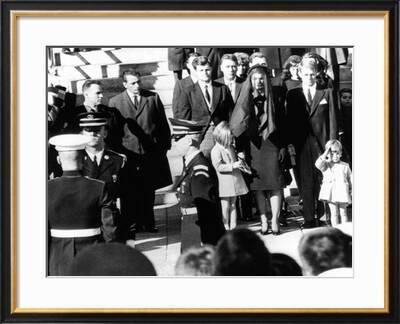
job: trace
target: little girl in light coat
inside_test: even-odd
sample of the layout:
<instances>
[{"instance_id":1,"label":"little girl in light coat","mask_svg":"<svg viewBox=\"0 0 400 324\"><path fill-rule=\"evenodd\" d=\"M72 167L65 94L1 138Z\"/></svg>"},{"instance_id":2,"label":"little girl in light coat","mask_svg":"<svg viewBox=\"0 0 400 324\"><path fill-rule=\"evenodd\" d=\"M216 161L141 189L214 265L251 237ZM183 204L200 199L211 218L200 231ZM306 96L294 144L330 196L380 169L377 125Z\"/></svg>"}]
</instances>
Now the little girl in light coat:
<instances>
[{"instance_id":1,"label":"little girl in light coat","mask_svg":"<svg viewBox=\"0 0 400 324\"><path fill-rule=\"evenodd\" d=\"M329 140L325 146L325 151L316 161L315 166L322 172L323 176L319 198L319 199L328 203L331 211L331 222L333 226L344 222L348 222L347 207L352 201L352 176L349 164L345 163L340 160L342 153L342 144L337 140Z\"/></svg>"},{"instance_id":2,"label":"little girl in light coat","mask_svg":"<svg viewBox=\"0 0 400 324\"><path fill-rule=\"evenodd\" d=\"M234 148L234 138L227 123L223 121L216 126L213 133L213 136L216 143L211 152L211 161L217 173L219 188L219 194L221 202L222 212L224 225L227 230L235 228L237 224L237 217L236 202L237 196L243 195L248 193L248 188L240 171L250 172L248 167L244 161L238 160L236 152Z\"/></svg>"}]
</instances>

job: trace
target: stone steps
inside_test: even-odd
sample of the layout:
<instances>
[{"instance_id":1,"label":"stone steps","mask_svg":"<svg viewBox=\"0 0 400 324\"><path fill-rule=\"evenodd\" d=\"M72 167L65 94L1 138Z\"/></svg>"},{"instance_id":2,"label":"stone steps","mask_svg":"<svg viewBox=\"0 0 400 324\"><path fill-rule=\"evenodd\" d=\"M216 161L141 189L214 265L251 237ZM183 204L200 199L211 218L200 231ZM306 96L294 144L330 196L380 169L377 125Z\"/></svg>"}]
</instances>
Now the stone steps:
<instances>
[{"instance_id":1,"label":"stone steps","mask_svg":"<svg viewBox=\"0 0 400 324\"><path fill-rule=\"evenodd\" d=\"M95 50L74 52L70 54L66 54L62 52L62 48L53 48L51 62L53 66L73 66L71 67L90 65L106 65L124 63L136 63L134 64L143 63L160 61L167 61L167 48L160 48L154 47L150 48L140 47L131 47L125 48L99 48Z\"/></svg>"}]
</instances>

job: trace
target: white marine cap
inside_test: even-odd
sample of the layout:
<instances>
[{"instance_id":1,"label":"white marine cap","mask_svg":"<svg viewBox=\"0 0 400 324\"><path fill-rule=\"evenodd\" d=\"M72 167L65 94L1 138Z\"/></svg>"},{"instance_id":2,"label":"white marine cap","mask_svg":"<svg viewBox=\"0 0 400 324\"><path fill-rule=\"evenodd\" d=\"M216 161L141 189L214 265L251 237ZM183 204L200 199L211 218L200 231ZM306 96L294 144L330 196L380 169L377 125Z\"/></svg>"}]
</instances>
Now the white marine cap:
<instances>
[{"instance_id":1,"label":"white marine cap","mask_svg":"<svg viewBox=\"0 0 400 324\"><path fill-rule=\"evenodd\" d=\"M86 145L91 141L91 137L79 134L64 134L62 135L58 135L53 137L49 139L49 143L55 146L56 151L76 151L85 149Z\"/></svg>"}]
</instances>

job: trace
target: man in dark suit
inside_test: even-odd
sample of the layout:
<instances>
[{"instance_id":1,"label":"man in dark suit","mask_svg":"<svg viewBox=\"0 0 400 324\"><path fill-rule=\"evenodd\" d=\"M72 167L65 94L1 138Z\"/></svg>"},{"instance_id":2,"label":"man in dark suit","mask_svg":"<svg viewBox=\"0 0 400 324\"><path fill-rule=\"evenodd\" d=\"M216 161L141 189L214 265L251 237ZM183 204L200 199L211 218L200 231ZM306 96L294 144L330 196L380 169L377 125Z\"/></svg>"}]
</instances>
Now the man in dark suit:
<instances>
[{"instance_id":1,"label":"man in dark suit","mask_svg":"<svg viewBox=\"0 0 400 324\"><path fill-rule=\"evenodd\" d=\"M178 190L178 196L180 200L181 206L185 208L195 206L197 210L198 222L200 229L201 242L204 244L216 245L218 241L225 233L225 229L222 218L218 193L217 175L209 160L208 161L199 149L199 142L205 125L200 123L170 118L171 124L173 128L173 136L176 140L177 148L179 152L184 158L184 169L183 173L176 183Z\"/></svg>"},{"instance_id":2,"label":"man in dark suit","mask_svg":"<svg viewBox=\"0 0 400 324\"><path fill-rule=\"evenodd\" d=\"M121 241L129 241L129 245L134 245L135 231L130 231L127 222L126 215L121 215L119 210L121 193L121 188L120 188L122 168L124 167L126 160L125 156L105 148L105 139L107 136L107 122L106 115L102 113L94 113L90 112L79 115L81 131L82 135L88 136L90 141L85 148L82 175L95 179L101 180L105 182L111 198L112 198L114 211L116 218L120 220L118 225L119 231L118 235Z\"/></svg>"},{"instance_id":3,"label":"man in dark suit","mask_svg":"<svg viewBox=\"0 0 400 324\"><path fill-rule=\"evenodd\" d=\"M196 52L194 52L189 54L186 64L188 70L190 74L190 75L181 80L177 80L175 83L173 92L172 107L173 115L175 116L179 110L179 106L180 96L181 96L183 91L187 91L190 88L197 82L196 71L192 63L194 63L193 62L195 58L201 56Z\"/></svg>"},{"instance_id":4,"label":"man in dark suit","mask_svg":"<svg viewBox=\"0 0 400 324\"><path fill-rule=\"evenodd\" d=\"M90 139L85 135L75 134L53 136L48 142L55 146L63 172L61 177L49 180L48 185L48 214L49 246L49 275L66 275L70 265L78 253L88 246L102 241L109 242L115 241L117 232L116 221L112 206L112 200L106 189L106 185L103 181L87 178L82 175L83 157L83 150Z\"/></svg>"},{"instance_id":5,"label":"man in dark suit","mask_svg":"<svg viewBox=\"0 0 400 324\"><path fill-rule=\"evenodd\" d=\"M236 76L238 62L236 57L232 54L224 54L221 59L221 63L220 68L223 75L224 76L214 81L223 84L225 84L229 89L234 102L235 104L239 96L242 85L245 80L241 78Z\"/></svg>"},{"instance_id":6,"label":"man in dark suit","mask_svg":"<svg viewBox=\"0 0 400 324\"><path fill-rule=\"evenodd\" d=\"M321 178L321 174L314 165L316 160L323 151L327 141L331 139L336 139L338 135L337 118L337 101L332 89L320 89L316 81L319 71L318 64L313 58L303 59L300 64L300 73L302 80L302 87L291 89L287 94L287 129L288 143L293 144L296 152L296 170L298 174L299 181L298 185L303 199L304 228L308 228L317 226L319 222L315 218L315 205L318 204L317 213L318 218L323 214L323 205L318 200Z\"/></svg>"},{"instance_id":7,"label":"man in dark suit","mask_svg":"<svg viewBox=\"0 0 400 324\"><path fill-rule=\"evenodd\" d=\"M223 84L211 81L211 73L212 69L210 63L206 57L200 56L193 61L196 71L198 82L186 91L182 93L179 103L179 110L174 116L180 119L192 120L208 125L202 142L200 148L206 157L209 157L211 149L214 144L212 137L212 132L215 126L222 121L229 121L230 115L233 109L234 103L228 87Z\"/></svg>"},{"instance_id":8,"label":"man in dark suit","mask_svg":"<svg viewBox=\"0 0 400 324\"><path fill-rule=\"evenodd\" d=\"M70 133L80 133L79 120L79 115L88 112L99 112L107 115L108 131L106 142L107 147L119 152L122 150L121 145L121 140L123 136L123 127L124 121L120 113L117 109L108 107L102 104L103 98L103 91L101 82L94 80L86 80L82 87L82 91L84 98L84 103L81 105L74 108L74 110L70 111L68 122L67 131Z\"/></svg>"},{"instance_id":9,"label":"man in dark suit","mask_svg":"<svg viewBox=\"0 0 400 324\"><path fill-rule=\"evenodd\" d=\"M163 105L157 93L140 88L140 76L135 70L127 70L122 74L123 84L127 90L110 99L109 106L117 108L125 120L123 129L124 135L122 141L124 153L129 158L124 172L123 183L126 206L120 206L126 209L131 218L131 224L136 223L138 231L143 230L154 233L158 231L155 225L153 206L154 206L155 190L166 186L172 183L172 179L166 154L171 146L170 131Z\"/></svg>"}]
</instances>

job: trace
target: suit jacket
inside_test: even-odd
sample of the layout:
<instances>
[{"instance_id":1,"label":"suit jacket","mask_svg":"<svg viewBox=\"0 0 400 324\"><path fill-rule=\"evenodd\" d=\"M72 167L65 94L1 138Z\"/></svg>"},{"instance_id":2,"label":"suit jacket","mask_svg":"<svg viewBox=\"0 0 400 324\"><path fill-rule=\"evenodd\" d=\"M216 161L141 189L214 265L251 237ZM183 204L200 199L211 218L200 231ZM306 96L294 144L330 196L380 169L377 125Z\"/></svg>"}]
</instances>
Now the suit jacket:
<instances>
[{"instance_id":1,"label":"suit jacket","mask_svg":"<svg viewBox=\"0 0 400 324\"><path fill-rule=\"evenodd\" d=\"M211 119L215 126L222 121L229 121L230 115L234 106L233 99L227 86L216 82L212 82L212 89L213 91L210 110L209 109L199 84L197 83L187 91L183 92L179 102L180 111L177 114L176 118L191 120L207 124L210 119Z\"/></svg>"},{"instance_id":2,"label":"suit jacket","mask_svg":"<svg viewBox=\"0 0 400 324\"><path fill-rule=\"evenodd\" d=\"M100 165L96 166L94 162L90 159L89 155L85 152L82 174L85 176L104 181L107 185L107 188L112 199L115 200L120 196L120 178L121 170L125 164L124 157L110 150L104 150Z\"/></svg>"},{"instance_id":3,"label":"suit jacket","mask_svg":"<svg viewBox=\"0 0 400 324\"><path fill-rule=\"evenodd\" d=\"M122 141L122 145L125 150L123 153L128 156L128 161L139 164L140 171L147 178L148 184L154 186L155 189L169 185L172 181L166 152L171 148L171 135L169 126L166 117L164 107L159 97L156 93L143 89L140 92L140 102L137 111L126 90L123 92L111 98L108 106L117 108L125 120L123 129L124 133Z\"/></svg>"},{"instance_id":4,"label":"suit jacket","mask_svg":"<svg viewBox=\"0 0 400 324\"><path fill-rule=\"evenodd\" d=\"M317 88L312 104L309 106L303 92L302 87L289 90L287 94L287 129L288 143L294 144L297 151L301 151L304 144L308 136L313 136L316 138L320 151L323 151L327 141L331 139L336 139L338 135L337 116L337 100L332 89L321 89Z\"/></svg>"},{"instance_id":5,"label":"suit jacket","mask_svg":"<svg viewBox=\"0 0 400 324\"><path fill-rule=\"evenodd\" d=\"M172 107L173 114L174 118L178 118L177 116L181 115L180 114L180 109L181 109L179 105L180 99L182 92L187 91L192 87L194 86L194 84L193 79L189 76L181 80L177 80L175 84L173 92Z\"/></svg>"},{"instance_id":6,"label":"suit jacket","mask_svg":"<svg viewBox=\"0 0 400 324\"><path fill-rule=\"evenodd\" d=\"M235 92L234 96L232 96L234 103L236 103L239 96L240 92L242 88L243 83L245 80L245 79L238 77L236 77L235 82ZM224 79L223 77L218 79L214 81L221 84L225 84Z\"/></svg>"}]
</instances>

